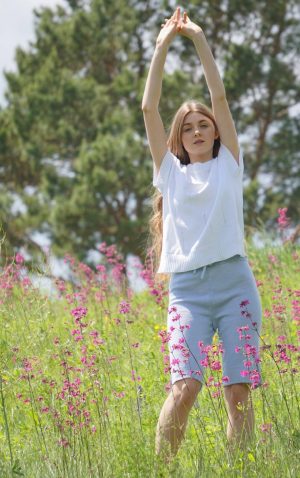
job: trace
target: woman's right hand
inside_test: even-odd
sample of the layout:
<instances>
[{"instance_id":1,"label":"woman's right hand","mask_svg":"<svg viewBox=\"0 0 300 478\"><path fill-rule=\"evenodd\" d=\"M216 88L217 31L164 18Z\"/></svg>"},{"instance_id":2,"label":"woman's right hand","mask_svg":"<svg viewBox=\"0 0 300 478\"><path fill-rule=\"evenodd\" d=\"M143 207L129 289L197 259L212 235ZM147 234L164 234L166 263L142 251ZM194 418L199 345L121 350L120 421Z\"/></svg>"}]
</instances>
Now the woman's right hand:
<instances>
[{"instance_id":1,"label":"woman's right hand","mask_svg":"<svg viewBox=\"0 0 300 478\"><path fill-rule=\"evenodd\" d=\"M157 46L161 46L164 45L169 46L172 41L180 29L180 24L181 20L180 13L180 7L178 7L173 14L169 19L165 19L165 23L161 25L161 30L157 38L156 43Z\"/></svg>"}]
</instances>

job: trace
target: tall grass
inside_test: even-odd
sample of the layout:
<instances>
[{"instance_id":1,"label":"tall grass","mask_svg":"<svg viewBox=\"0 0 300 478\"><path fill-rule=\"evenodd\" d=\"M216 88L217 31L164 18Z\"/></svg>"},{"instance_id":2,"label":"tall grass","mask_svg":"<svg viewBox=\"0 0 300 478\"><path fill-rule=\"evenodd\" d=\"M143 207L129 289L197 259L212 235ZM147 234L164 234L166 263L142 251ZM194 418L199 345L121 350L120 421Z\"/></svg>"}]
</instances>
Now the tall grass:
<instances>
[{"instance_id":1,"label":"tall grass","mask_svg":"<svg viewBox=\"0 0 300 478\"><path fill-rule=\"evenodd\" d=\"M124 265L115 247L102 244L101 251L105 260L94 271L67 254L66 259L72 270L73 279L69 283L57 279L55 292L49 296L34 287L26 273L24 259L20 254L2 271L0 279L0 352L1 362L0 397L0 476L53 477L177 477L243 476L247 477L300 476L299 332L300 310L300 247L289 245L256 249L249 244L247 254L259 288L264 310L260 352L263 385L251 392L255 413L255 436L245 449L230 450L226 438L227 417L222 383L222 370L207 370L206 382L190 414L185 438L174 461L169 466L156 458L154 450L155 429L161 407L170 390L170 367L166 336L168 297L168 283L152 277L145 264L138 273L147 281L147 288L138 294L130 288L124 274ZM213 350L218 360L218 339L216 335Z\"/></svg>"}]
</instances>

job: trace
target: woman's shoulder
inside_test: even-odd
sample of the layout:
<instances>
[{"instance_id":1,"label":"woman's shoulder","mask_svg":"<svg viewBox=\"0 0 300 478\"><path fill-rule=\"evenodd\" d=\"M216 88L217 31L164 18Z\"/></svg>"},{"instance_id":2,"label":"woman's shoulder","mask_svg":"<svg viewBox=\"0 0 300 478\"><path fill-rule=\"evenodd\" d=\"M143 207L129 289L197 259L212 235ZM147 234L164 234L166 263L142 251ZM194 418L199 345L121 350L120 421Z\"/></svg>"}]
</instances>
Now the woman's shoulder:
<instances>
[{"instance_id":1,"label":"woman's shoulder","mask_svg":"<svg viewBox=\"0 0 300 478\"><path fill-rule=\"evenodd\" d=\"M241 146L239 144L239 161L237 161L230 150L225 144L221 142L220 144L220 148L218 153L218 157L221 161L220 160L220 165L223 165L235 173L243 173L244 168L243 155L243 151Z\"/></svg>"}]
</instances>

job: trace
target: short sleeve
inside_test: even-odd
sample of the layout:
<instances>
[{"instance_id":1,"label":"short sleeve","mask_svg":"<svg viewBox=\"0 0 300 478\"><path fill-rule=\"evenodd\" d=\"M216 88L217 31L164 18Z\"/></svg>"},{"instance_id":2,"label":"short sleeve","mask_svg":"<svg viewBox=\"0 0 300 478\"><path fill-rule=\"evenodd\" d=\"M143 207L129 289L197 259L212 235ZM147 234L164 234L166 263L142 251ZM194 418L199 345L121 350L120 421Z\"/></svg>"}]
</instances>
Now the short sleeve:
<instances>
[{"instance_id":1,"label":"short sleeve","mask_svg":"<svg viewBox=\"0 0 300 478\"><path fill-rule=\"evenodd\" d=\"M170 174L173 168L175 167L177 158L168 150L163 158L158 172L155 164L153 160L153 186L155 186L163 195L163 191L169 180Z\"/></svg>"},{"instance_id":2,"label":"short sleeve","mask_svg":"<svg viewBox=\"0 0 300 478\"><path fill-rule=\"evenodd\" d=\"M244 168L243 151L241 146L239 144L239 165L230 150L222 143L221 144L219 153L219 157L220 156L224 157L224 160L227 161L226 166L228 166L228 168L232 173L241 177L243 176Z\"/></svg>"}]
</instances>

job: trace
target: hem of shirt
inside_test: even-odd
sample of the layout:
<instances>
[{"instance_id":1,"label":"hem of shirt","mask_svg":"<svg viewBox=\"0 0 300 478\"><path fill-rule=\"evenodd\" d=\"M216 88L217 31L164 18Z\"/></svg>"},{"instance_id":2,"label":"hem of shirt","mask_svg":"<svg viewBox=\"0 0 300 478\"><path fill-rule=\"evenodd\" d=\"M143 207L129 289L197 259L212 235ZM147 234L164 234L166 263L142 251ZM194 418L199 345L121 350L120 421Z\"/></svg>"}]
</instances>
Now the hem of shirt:
<instances>
[{"instance_id":1,"label":"hem of shirt","mask_svg":"<svg viewBox=\"0 0 300 478\"><path fill-rule=\"evenodd\" d=\"M202 267L206 266L213 263L225 260L237 254L243 257L247 257L247 255L244 248L239 248L234 250L229 253L222 256L215 256L212 260L206 259L199 261L195 260L195 256L188 258L186 256L179 254L166 254L168 257L161 260L159 267L156 274L167 274L181 272L186 272Z\"/></svg>"}]
</instances>

